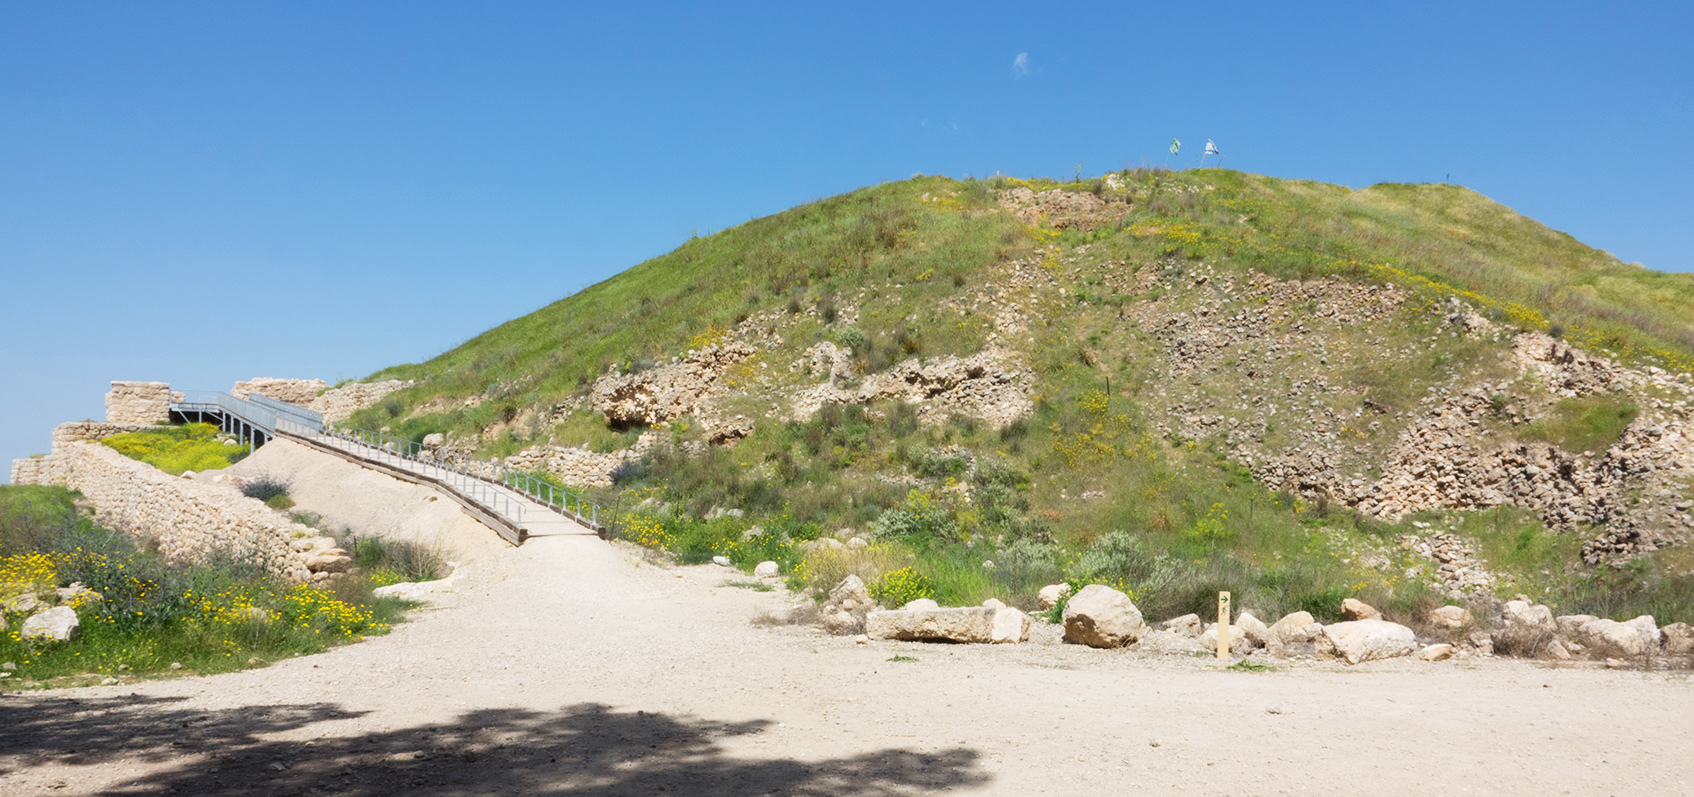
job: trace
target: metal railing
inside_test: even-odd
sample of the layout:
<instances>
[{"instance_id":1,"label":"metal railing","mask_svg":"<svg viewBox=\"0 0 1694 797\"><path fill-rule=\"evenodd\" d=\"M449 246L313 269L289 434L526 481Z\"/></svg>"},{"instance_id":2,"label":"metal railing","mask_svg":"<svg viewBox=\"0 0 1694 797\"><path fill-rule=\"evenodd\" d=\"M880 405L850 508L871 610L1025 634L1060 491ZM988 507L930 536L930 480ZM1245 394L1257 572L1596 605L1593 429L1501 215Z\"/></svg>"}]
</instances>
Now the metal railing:
<instances>
[{"instance_id":1,"label":"metal railing","mask_svg":"<svg viewBox=\"0 0 1694 797\"><path fill-rule=\"evenodd\" d=\"M569 516L595 530L601 529L598 520L598 505L588 501L576 494L526 473L495 465L501 473L500 479L501 483L562 515Z\"/></svg>"},{"instance_id":2,"label":"metal railing","mask_svg":"<svg viewBox=\"0 0 1694 797\"><path fill-rule=\"evenodd\" d=\"M445 454L397 436L324 422L321 413L254 393L244 400L226 393L206 391L184 391L182 400L171 402L174 411L224 413L272 435L278 431L334 446L328 441L341 441L363 449L355 451L344 449L348 454L415 474L437 482L518 529L522 529L523 503L511 493L528 498L563 516L570 517L596 531L602 530L598 518L599 506L566 489L497 462L458 454Z\"/></svg>"},{"instance_id":3,"label":"metal railing","mask_svg":"<svg viewBox=\"0 0 1694 797\"><path fill-rule=\"evenodd\" d=\"M222 412L237 418L268 433L274 432L280 419L287 418L301 426L319 429L323 428L323 417L320 413L257 394L251 394L249 399L237 398L227 393L206 391L185 391L183 401L172 401L172 409L177 411L202 412Z\"/></svg>"},{"instance_id":4,"label":"metal railing","mask_svg":"<svg viewBox=\"0 0 1694 797\"><path fill-rule=\"evenodd\" d=\"M364 449L347 453L434 481L453 491L519 530L523 527L523 503L503 490L479 469L462 467L463 463L450 462L425 455L427 450L412 441L387 434L331 424L319 429L286 417L279 419L278 431L337 447L332 441L342 441Z\"/></svg>"}]
</instances>

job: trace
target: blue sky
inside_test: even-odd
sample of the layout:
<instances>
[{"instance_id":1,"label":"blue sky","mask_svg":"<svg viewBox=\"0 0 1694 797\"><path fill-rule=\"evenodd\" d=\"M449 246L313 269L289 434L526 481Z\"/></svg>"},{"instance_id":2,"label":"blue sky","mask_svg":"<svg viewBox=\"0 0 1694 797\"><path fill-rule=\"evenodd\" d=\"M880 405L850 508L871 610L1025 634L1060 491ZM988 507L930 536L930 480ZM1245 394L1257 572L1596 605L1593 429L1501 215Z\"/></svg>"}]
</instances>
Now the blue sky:
<instances>
[{"instance_id":1,"label":"blue sky","mask_svg":"<svg viewBox=\"0 0 1694 797\"><path fill-rule=\"evenodd\" d=\"M1335 4L1291 12L1265 4L850 4L815 10L778 3L729 11L704 6L541 3L13 3L0 4L0 450L0 461L46 450L54 423L99 416L110 379L164 379L179 387L224 389L249 376L358 377L393 363L417 361L703 233L842 191L914 174L1093 174L1163 158L1172 136L1186 142L1180 164L1214 138L1232 168L1360 186L1386 181L1462 183L1619 257L1661 270L1694 271L1694 160L1687 145L1694 128L1694 5Z\"/></svg>"}]
</instances>

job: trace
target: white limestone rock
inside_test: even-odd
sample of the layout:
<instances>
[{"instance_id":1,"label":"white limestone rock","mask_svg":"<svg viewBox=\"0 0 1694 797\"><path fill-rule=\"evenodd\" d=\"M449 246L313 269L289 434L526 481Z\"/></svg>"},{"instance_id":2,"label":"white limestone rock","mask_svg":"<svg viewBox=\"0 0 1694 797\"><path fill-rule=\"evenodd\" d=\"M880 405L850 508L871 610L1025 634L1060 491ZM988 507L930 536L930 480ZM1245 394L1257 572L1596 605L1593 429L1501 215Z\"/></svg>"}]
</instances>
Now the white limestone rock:
<instances>
[{"instance_id":1,"label":"white limestone rock","mask_svg":"<svg viewBox=\"0 0 1694 797\"><path fill-rule=\"evenodd\" d=\"M1140 637L1144 629L1142 614L1124 593L1102 584L1090 584L1070 598L1063 613L1064 641L1099 648L1114 648L1133 643Z\"/></svg>"}]
</instances>

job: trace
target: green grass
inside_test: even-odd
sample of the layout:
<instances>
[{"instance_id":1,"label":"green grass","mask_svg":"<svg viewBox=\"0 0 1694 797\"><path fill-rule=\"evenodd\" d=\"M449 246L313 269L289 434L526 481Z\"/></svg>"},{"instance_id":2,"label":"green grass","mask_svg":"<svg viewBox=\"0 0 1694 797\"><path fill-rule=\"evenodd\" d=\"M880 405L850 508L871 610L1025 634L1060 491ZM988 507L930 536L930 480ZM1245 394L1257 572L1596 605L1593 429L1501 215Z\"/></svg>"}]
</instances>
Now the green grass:
<instances>
[{"instance_id":1,"label":"green grass","mask_svg":"<svg viewBox=\"0 0 1694 797\"><path fill-rule=\"evenodd\" d=\"M19 666L7 685L74 683L87 676L129 676L182 671L186 674L225 672L314 652L383 632L400 617L406 603L371 598L369 582L356 578L342 580L329 589L286 585L267 578L255 564L225 556L189 568L173 564L121 534L100 527L75 511L75 495L61 488L0 488L0 595L36 592L50 596L53 588L79 582L103 597L76 606L81 624L78 636L65 644L21 639L15 617L0 638L0 659Z\"/></svg>"},{"instance_id":2,"label":"green grass","mask_svg":"<svg viewBox=\"0 0 1694 797\"><path fill-rule=\"evenodd\" d=\"M1549 417L1530 422L1522 433L1525 438L1551 443L1571 452L1602 452L1618 441L1626 427L1635 418L1638 408L1615 395L1597 394L1587 397L1562 399L1555 404Z\"/></svg>"},{"instance_id":3,"label":"green grass","mask_svg":"<svg viewBox=\"0 0 1694 797\"><path fill-rule=\"evenodd\" d=\"M1121 191L1096 182L917 179L875 186L802 206L699 239L425 361L373 374L419 382L352 420L414 438L439 430L469 437L500 424L481 452L499 457L547 440L606 451L630 447L642 430L612 428L586 405L549 427L554 407L582 399L600 374L653 367L708 343L744 319L761 316L783 340L731 370L720 410L755 417L755 432L732 448L709 446L701 457L659 452L619 473L617 487L590 495L630 518L625 535L694 563L724 554L745 570L763 559L778 560L796 587L826 588L847 571L875 577L905 568L945 605L974 605L991 596L1027 608L1045 583L1099 581L1127 590L1151 618L1205 611L1221 588L1266 620L1303 608L1324 622L1338 619L1342 597L1361 597L1394 616L1414 616L1439 600L1428 585L1402 575L1414 562L1397 553L1387 568L1361 565L1356 549L1389 547L1410 527L1380 523L1255 482L1219 439L1184 440L1158 433L1163 388L1228 407L1301 379L1322 376L1343 388L1323 401L1338 417L1364 410L1382 427L1352 429L1359 452L1347 469L1371 470L1433 388L1458 379L1498 379L1508 372L1509 342L1453 336L1440 311L1454 297L1512 329L1557 330L1573 343L1639 364L1694 369L1694 275L1657 273L1625 263L1458 186L1385 184L1362 189L1214 170L1125 172ZM1126 318L1148 301L1193 310L1192 275L1203 267L1232 279L1252 270L1291 280L1331 277L1410 290L1400 311L1367 327L1335 334L1328 364L1292 355L1258 383L1209 372L1172 386L1161 369L1166 344ZM966 419L919 425L915 408L890 403L828 410L798 422L770 416L771 394L813 382L787 367L820 340L845 344L868 374L908 358L974 353L987 344L993 314L970 306L1012 260L1035 264L1054 284L1017 298L1031 315L1028 351L1036 413L1001 432ZM1670 617L1689 618L1672 562L1660 555L1633 570L1596 570L1573 559L1578 536L1553 534L1527 515L1515 532L1474 529L1489 561L1571 605L1658 606ZM1089 230L1032 228L996 209L995 192L1021 182L1037 190L1090 191L1129 202L1117 221ZM1550 415L1522 429L1490 429L1583 452L1614 441L1635 410L1615 398L1557 400ZM799 543L844 527L876 539L878 550L854 556L802 554ZM1305 430L1278 417L1266 432L1272 445L1299 445ZM673 443L700 443L696 418L671 425ZM667 512L626 511L645 499L664 502ZM745 518L701 519L727 507L746 511ZM1413 352L1397 362L1380 356L1393 348Z\"/></svg>"},{"instance_id":4,"label":"green grass","mask_svg":"<svg viewBox=\"0 0 1694 797\"><path fill-rule=\"evenodd\" d=\"M913 657L902 655L895 655L886 660L889 662L904 663L914 663L918 661L917 657Z\"/></svg>"},{"instance_id":5,"label":"green grass","mask_svg":"<svg viewBox=\"0 0 1694 797\"><path fill-rule=\"evenodd\" d=\"M102 443L133 459L148 463L171 475L221 469L241 460L249 453L244 446L226 445L218 439L218 430L210 424L187 424L112 435L102 439Z\"/></svg>"}]
</instances>

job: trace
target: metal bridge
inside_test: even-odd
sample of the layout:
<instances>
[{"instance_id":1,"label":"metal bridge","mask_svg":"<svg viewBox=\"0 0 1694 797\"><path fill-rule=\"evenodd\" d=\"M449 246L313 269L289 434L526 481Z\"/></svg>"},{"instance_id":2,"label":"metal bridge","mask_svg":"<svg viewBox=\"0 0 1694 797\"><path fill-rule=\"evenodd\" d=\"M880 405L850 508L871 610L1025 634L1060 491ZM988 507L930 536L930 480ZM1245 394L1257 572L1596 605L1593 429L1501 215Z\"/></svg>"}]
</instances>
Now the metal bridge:
<instances>
[{"instance_id":1,"label":"metal bridge","mask_svg":"<svg viewBox=\"0 0 1694 797\"><path fill-rule=\"evenodd\" d=\"M435 487L459 503L464 510L515 545L521 545L535 529L579 526L595 533L604 533L597 505L568 490L495 461L437 451L409 439L325 422L321 413L257 394L242 399L223 392L188 391L170 404L173 420L212 423L254 449L280 437L407 481Z\"/></svg>"}]
</instances>

